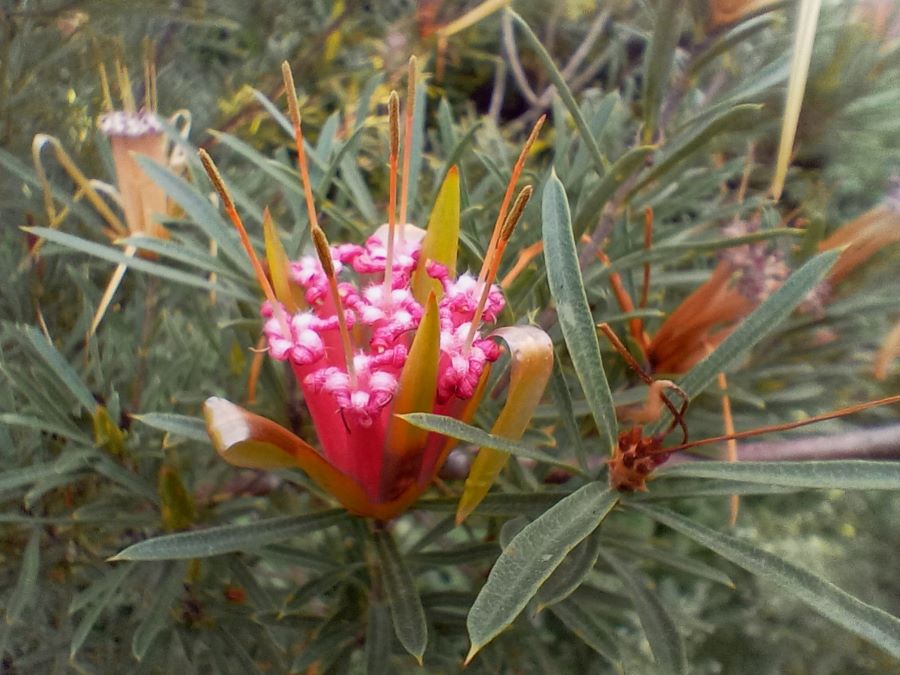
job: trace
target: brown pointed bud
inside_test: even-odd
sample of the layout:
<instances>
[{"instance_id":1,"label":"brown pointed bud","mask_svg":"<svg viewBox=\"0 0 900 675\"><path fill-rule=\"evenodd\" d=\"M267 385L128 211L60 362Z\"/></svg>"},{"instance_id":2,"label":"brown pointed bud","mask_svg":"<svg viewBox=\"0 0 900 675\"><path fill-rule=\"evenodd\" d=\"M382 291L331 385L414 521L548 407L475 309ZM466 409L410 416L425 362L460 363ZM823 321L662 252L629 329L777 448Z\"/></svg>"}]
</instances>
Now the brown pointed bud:
<instances>
[{"instance_id":1,"label":"brown pointed bud","mask_svg":"<svg viewBox=\"0 0 900 675\"><path fill-rule=\"evenodd\" d=\"M326 236L323 230L318 227L311 228L311 234L316 251L324 272L329 279L335 279L335 272L329 244Z\"/></svg>"},{"instance_id":2,"label":"brown pointed bud","mask_svg":"<svg viewBox=\"0 0 900 675\"><path fill-rule=\"evenodd\" d=\"M399 152L400 124L399 97L396 91L392 91L389 100L389 122L390 144L390 153L392 157L396 157Z\"/></svg>"},{"instance_id":3,"label":"brown pointed bud","mask_svg":"<svg viewBox=\"0 0 900 675\"><path fill-rule=\"evenodd\" d=\"M504 243L510 239L515 227L519 221L526 206L533 193L533 187L527 184L519 193L505 221L500 233L499 240Z\"/></svg>"},{"instance_id":4,"label":"brown pointed bud","mask_svg":"<svg viewBox=\"0 0 900 675\"><path fill-rule=\"evenodd\" d=\"M202 148L198 150L198 154L205 170L213 185L223 201L223 204L226 210L234 210L234 203L215 164L207 152Z\"/></svg>"},{"instance_id":5,"label":"brown pointed bud","mask_svg":"<svg viewBox=\"0 0 900 675\"><path fill-rule=\"evenodd\" d=\"M301 120L297 103L297 99L296 90L292 73L291 68L287 60L282 63L282 73L285 86L285 92L287 100L290 118L293 124L299 128Z\"/></svg>"}]
</instances>

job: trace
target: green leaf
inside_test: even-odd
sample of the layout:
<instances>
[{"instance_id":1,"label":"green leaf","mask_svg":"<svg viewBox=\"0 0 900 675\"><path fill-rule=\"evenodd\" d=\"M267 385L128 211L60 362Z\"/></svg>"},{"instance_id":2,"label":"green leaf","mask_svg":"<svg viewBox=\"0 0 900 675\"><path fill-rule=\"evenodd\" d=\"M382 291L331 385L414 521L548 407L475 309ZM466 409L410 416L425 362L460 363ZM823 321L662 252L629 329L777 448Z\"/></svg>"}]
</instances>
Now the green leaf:
<instances>
[{"instance_id":1,"label":"green leaf","mask_svg":"<svg viewBox=\"0 0 900 675\"><path fill-rule=\"evenodd\" d=\"M656 133L657 122L664 93L669 90L668 84L680 33L680 12L682 3L678 0L668 0L656 4L656 14L653 31L647 51L643 80L643 115L644 125L642 133L643 143L651 143Z\"/></svg>"},{"instance_id":2,"label":"green leaf","mask_svg":"<svg viewBox=\"0 0 900 675\"><path fill-rule=\"evenodd\" d=\"M569 552L594 531L619 500L618 493L597 481L582 487L559 502L534 521L523 528L502 552L469 612L467 623L471 646L467 662L483 647L514 621L543 584L560 565Z\"/></svg>"},{"instance_id":3,"label":"green leaf","mask_svg":"<svg viewBox=\"0 0 900 675\"><path fill-rule=\"evenodd\" d=\"M555 64L554 60L542 43L529 26L518 14L511 10L507 9L538 57L544 67L551 82L555 85L557 92L574 120L582 141L588 149L594 162L597 172L602 175L610 169L609 162L604 156L567 83Z\"/></svg>"},{"instance_id":4,"label":"green leaf","mask_svg":"<svg viewBox=\"0 0 900 675\"><path fill-rule=\"evenodd\" d=\"M22 326L20 329L30 345L45 362L85 410L91 413L98 405L90 390L78 374L47 338L38 330L31 326Z\"/></svg>"},{"instance_id":5,"label":"green leaf","mask_svg":"<svg viewBox=\"0 0 900 675\"><path fill-rule=\"evenodd\" d=\"M734 365L737 360L775 329L825 276L840 255L840 251L832 250L813 257L789 277L782 286L771 295L744 320L712 353L699 363L677 383L692 400L714 382L720 372L726 371ZM648 433L657 433L667 424L669 415L667 413Z\"/></svg>"},{"instance_id":6,"label":"green leaf","mask_svg":"<svg viewBox=\"0 0 900 675\"><path fill-rule=\"evenodd\" d=\"M581 584L587 575L592 571L600 553L600 549L602 544L599 532L595 532L575 547L572 551L541 587L536 596L537 611L555 604L569 597Z\"/></svg>"},{"instance_id":7,"label":"green leaf","mask_svg":"<svg viewBox=\"0 0 900 675\"><path fill-rule=\"evenodd\" d=\"M390 671L390 661L392 637L388 628L390 619L388 606L384 602L372 600L369 606L365 644L365 656L366 674L371 675L382 675Z\"/></svg>"},{"instance_id":8,"label":"green leaf","mask_svg":"<svg viewBox=\"0 0 900 675\"><path fill-rule=\"evenodd\" d=\"M603 366L595 326L585 292L572 232L568 202L564 187L554 172L544 188L542 209L545 258L550 289L555 301L559 323L579 380L607 452L612 453L617 445L617 428L614 404Z\"/></svg>"},{"instance_id":9,"label":"green leaf","mask_svg":"<svg viewBox=\"0 0 900 675\"><path fill-rule=\"evenodd\" d=\"M91 630L96 623L103 611L113 600L119 587L133 566L129 565L120 565L95 584L102 588L102 592L94 605L85 614L73 632L70 648L70 659L74 657L80 649ZM70 613L74 613L75 609L70 609Z\"/></svg>"},{"instance_id":10,"label":"green leaf","mask_svg":"<svg viewBox=\"0 0 900 675\"><path fill-rule=\"evenodd\" d=\"M730 462L704 461L690 462L662 468L655 474L656 478L675 476L722 479L791 487L823 489L874 490L900 490L900 461L870 461L860 460L836 461L754 462Z\"/></svg>"},{"instance_id":11,"label":"green leaf","mask_svg":"<svg viewBox=\"0 0 900 675\"><path fill-rule=\"evenodd\" d=\"M338 524L347 519L347 513L342 509L332 509L302 516L287 516L240 524L223 525L202 530L165 535L134 544L117 554L110 560L165 560L207 557L231 552L254 549L270 543L305 534Z\"/></svg>"},{"instance_id":12,"label":"green leaf","mask_svg":"<svg viewBox=\"0 0 900 675\"><path fill-rule=\"evenodd\" d=\"M154 587L152 606L135 631L132 640L132 653L138 661L142 660L155 639L160 632L166 625L168 617L168 612L183 587L184 565L176 563L167 563L162 571L160 583Z\"/></svg>"},{"instance_id":13,"label":"green leaf","mask_svg":"<svg viewBox=\"0 0 900 675\"><path fill-rule=\"evenodd\" d=\"M413 579L402 558L390 533L384 529L375 532L374 537L380 566L381 577L390 607L396 636L405 649L418 660L421 666L428 639L428 631L423 607Z\"/></svg>"},{"instance_id":14,"label":"green leaf","mask_svg":"<svg viewBox=\"0 0 900 675\"><path fill-rule=\"evenodd\" d=\"M555 405L559 421L559 426L556 431L559 444L563 447L571 447L580 468L584 470L588 470L588 459L587 452L582 441L581 434L574 412L572 400L568 385L559 365L559 359L555 357L553 370L550 380L550 389Z\"/></svg>"},{"instance_id":15,"label":"green leaf","mask_svg":"<svg viewBox=\"0 0 900 675\"><path fill-rule=\"evenodd\" d=\"M717 134L732 132L758 119L762 104L739 104L718 114L707 122L693 127L680 137L673 139L665 153L658 162L641 180L631 192L635 193L672 169L677 165L708 145Z\"/></svg>"},{"instance_id":16,"label":"green leaf","mask_svg":"<svg viewBox=\"0 0 900 675\"><path fill-rule=\"evenodd\" d=\"M706 579L732 588L736 587L730 577L716 568L694 558L677 554L660 544L647 545L641 542L624 539L620 536L604 538L604 544L615 547L632 555L639 562L650 560L697 577Z\"/></svg>"},{"instance_id":17,"label":"green leaf","mask_svg":"<svg viewBox=\"0 0 900 675\"><path fill-rule=\"evenodd\" d=\"M617 673L622 671L620 662L621 658L618 647L618 639L609 629L598 622L587 610L584 606L575 599L570 599L553 605L550 610L568 629L588 646L610 662L615 668Z\"/></svg>"},{"instance_id":18,"label":"green leaf","mask_svg":"<svg viewBox=\"0 0 900 675\"><path fill-rule=\"evenodd\" d=\"M623 583L633 602L657 664L662 672L672 675L682 675L688 672L687 659L684 645L675 623L654 592L648 588L642 576L623 563L615 556L606 551L601 551L600 555L610 566Z\"/></svg>"},{"instance_id":19,"label":"green leaf","mask_svg":"<svg viewBox=\"0 0 900 675\"><path fill-rule=\"evenodd\" d=\"M202 442L208 442L209 438L203 418L169 413L152 413L132 414L131 418L152 428L186 438Z\"/></svg>"},{"instance_id":20,"label":"green leaf","mask_svg":"<svg viewBox=\"0 0 900 675\"><path fill-rule=\"evenodd\" d=\"M695 498L729 496L734 494L741 495L787 494L798 491L794 488L768 484L750 483L723 480L682 478L676 481L656 481L651 484L648 492L641 492L623 495L623 499L627 501L653 501L670 500L678 498Z\"/></svg>"},{"instance_id":21,"label":"green leaf","mask_svg":"<svg viewBox=\"0 0 900 675\"><path fill-rule=\"evenodd\" d=\"M40 549L41 529L35 528L31 533L29 540L21 559L19 573L16 584L6 601L6 623L10 625L15 624L23 613L34 600L37 587L38 576L40 565Z\"/></svg>"},{"instance_id":22,"label":"green leaf","mask_svg":"<svg viewBox=\"0 0 900 675\"><path fill-rule=\"evenodd\" d=\"M695 541L750 572L775 584L785 591L793 595L826 618L880 647L896 658L900 658L900 620L880 609L867 604L847 593L828 581L782 558L758 548L749 542L705 527L667 509L642 505L632 505L638 510Z\"/></svg>"},{"instance_id":23,"label":"green leaf","mask_svg":"<svg viewBox=\"0 0 900 675\"><path fill-rule=\"evenodd\" d=\"M486 432L454 418L428 413L409 413L398 417L421 429L437 433L482 447L486 447L508 453L514 456L525 458L566 469L574 474L584 475L584 473L564 460L519 442L515 441Z\"/></svg>"},{"instance_id":24,"label":"green leaf","mask_svg":"<svg viewBox=\"0 0 900 675\"><path fill-rule=\"evenodd\" d=\"M655 150L655 146L646 145L632 148L619 157L608 171L585 198L580 199L574 220L573 230L575 238L580 238L592 223L596 223L604 206L623 183L636 172L643 167L647 159Z\"/></svg>"},{"instance_id":25,"label":"green leaf","mask_svg":"<svg viewBox=\"0 0 900 675\"><path fill-rule=\"evenodd\" d=\"M50 242L117 264L123 263L129 268L178 283L193 287L216 292L252 303L259 303L259 298L233 286L225 286L210 282L207 278L182 271L178 269L138 257L127 256L118 249L100 244L56 230L39 228L22 228L26 231Z\"/></svg>"},{"instance_id":26,"label":"green leaf","mask_svg":"<svg viewBox=\"0 0 900 675\"><path fill-rule=\"evenodd\" d=\"M215 240L221 249L238 268L245 271L249 277L252 273L249 261L239 242L237 234L225 221L209 200L199 189L165 167L158 164L148 157L138 155L134 158L146 174L172 199L180 205L195 224L211 239Z\"/></svg>"}]
</instances>

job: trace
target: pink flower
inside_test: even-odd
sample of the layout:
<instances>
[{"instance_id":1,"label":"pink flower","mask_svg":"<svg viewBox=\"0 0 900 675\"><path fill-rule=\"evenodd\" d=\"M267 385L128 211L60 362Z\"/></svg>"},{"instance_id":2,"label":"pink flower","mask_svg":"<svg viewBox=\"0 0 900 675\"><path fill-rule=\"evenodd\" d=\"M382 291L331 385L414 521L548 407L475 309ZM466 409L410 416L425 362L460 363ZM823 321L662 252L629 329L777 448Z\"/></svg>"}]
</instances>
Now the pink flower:
<instances>
[{"instance_id":1,"label":"pink flower","mask_svg":"<svg viewBox=\"0 0 900 675\"><path fill-rule=\"evenodd\" d=\"M201 158L247 248L267 300L261 306L268 356L289 365L301 390L319 440L320 451L288 431L221 398L210 398L205 405L208 432L221 456L235 465L254 468L297 466L354 513L384 520L402 512L430 485L456 441L422 430L399 416L412 413L435 413L469 422L480 402L491 366L501 356L501 348L486 332L504 308L504 297L494 281L502 252L532 190L526 186L510 209L514 185L539 124L517 164L495 225L495 232L480 275L455 274L459 219L459 176L453 166L440 191L427 231L406 223L402 207L400 224L395 223L396 183L399 149L399 105L391 94L391 191L388 221L362 244L329 245L313 210L299 118L293 97L289 96L298 149L300 172L306 194L315 253L289 262L266 211L265 228L269 276L258 261L232 201L211 159L201 150ZM496 333L510 346L511 368L508 400L492 432L514 438L521 436L542 393L552 366L552 343L537 327L519 326ZM508 457L483 447L461 501L460 518L464 518L481 500ZM404 172L400 203L406 203L406 176ZM294 92L292 79L286 70L287 92Z\"/></svg>"}]
</instances>

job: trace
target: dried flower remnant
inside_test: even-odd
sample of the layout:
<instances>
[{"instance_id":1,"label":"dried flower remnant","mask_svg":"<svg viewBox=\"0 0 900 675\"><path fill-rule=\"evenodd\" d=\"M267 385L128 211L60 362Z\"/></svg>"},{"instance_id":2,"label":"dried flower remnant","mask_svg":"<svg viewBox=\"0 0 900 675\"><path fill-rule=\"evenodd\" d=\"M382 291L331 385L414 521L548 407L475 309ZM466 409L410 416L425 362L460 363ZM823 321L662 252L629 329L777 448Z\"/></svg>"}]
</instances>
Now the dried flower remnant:
<instances>
[{"instance_id":1,"label":"dried flower remnant","mask_svg":"<svg viewBox=\"0 0 900 675\"><path fill-rule=\"evenodd\" d=\"M718 263L709 279L685 298L664 321L648 345L647 356L653 372L683 374L701 360L730 334L739 322L781 285L788 276L789 270L781 253L761 241L733 247L722 252ZM737 237L758 231L759 225L757 221L735 223L725 228L726 235Z\"/></svg>"},{"instance_id":2,"label":"dried flower remnant","mask_svg":"<svg viewBox=\"0 0 900 675\"><path fill-rule=\"evenodd\" d=\"M535 327L517 326L486 333L504 306L503 294L493 283L502 252L532 190L524 187L512 209L508 208L522 164L517 162L498 219L481 277L455 273L459 226L459 175L451 168L440 190L426 231L405 222L403 205L398 223L396 208L397 171L409 161L400 161L400 100L392 93L389 109L391 186L387 221L362 245L347 243L331 246L319 225L312 197L292 74L285 63L284 74L315 253L288 262L268 216L266 231L270 281L254 252L230 196L208 154L200 155L250 256L267 299L262 306L268 353L272 358L288 363L303 393L321 445L321 452L276 424L220 398L210 398L204 407L209 434L222 458L238 466L257 468L299 467L352 513L384 520L400 514L432 483L454 442L412 426L397 415L427 411L469 421L480 403L492 364L502 353L493 336L505 341L510 348L511 376L507 402L492 431L515 438L522 434L539 399L552 367L552 347L549 337ZM498 472L496 463L480 459L492 454L482 448L461 500L460 514L463 519L481 500ZM406 202L408 171L400 176L401 205ZM402 152L409 153L408 139Z\"/></svg>"},{"instance_id":3,"label":"dried flower remnant","mask_svg":"<svg viewBox=\"0 0 900 675\"><path fill-rule=\"evenodd\" d=\"M725 435L688 442L688 431L684 418L689 402L686 393L671 382L653 379L643 371L608 325L601 323L598 327L610 341L616 350L650 388L650 393L644 409L648 414L641 419L642 423L657 421L664 406L672 415L672 421L664 431L650 436L646 435L639 425L621 433L613 456L609 461L609 481L612 488L626 492L647 491L647 484L656 468L664 464L673 453L701 446L738 440L768 433L791 430L823 421L839 418L876 407L900 403L900 394L850 406L798 421L779 424L738 432L731 429ZM676 426L682 429L681 444L664 448L664 439ZM673 391L681 400L681 404L677 409L665 394L667 390Z\"/></svg>"},{"instance_id":4,"label":"dried flower remnant","mask_svg":"<svg viewBox=\"0 0 900 675\"><path fill-rule=\"evenodd\" d=\"M115 62L116 79L122 99L122 109L114 110L105 66L100 65L99 70L106 111L98 118L98 129L109 139L116 176L115 185L86 177L66 153L58 139L44 134L36 134L32 146L32 154L36 172L44 190L44 200L50 229L58 228L68 213L68 207L57 210L42 159L42 150L51 146L58 161L76 184L75 200L86 198L107 224L106 234L112 240L137 235L165 239L170 235L159 219L170 211L170 205L164 191L144 171L134 157L142 154L157 163L179 171L184 162L183 152L179 148L169 149L169 139L161 119L157 114L156 75L152 52L149 48L145 61L145 99L140 110L134 99L128 70L120 61ZM89 331L89 336L95 332L127 268L126 263L121 263L114 272L102 297ZM168 124L176 126L180 135L185 136L189 133L191 117L187 110L179 110L167 120ZM32 260L40 250L42 241L38 241L31 249L27 261ZM124 221L101 195L105 195L121 209ZM138 253L137 246L128 245L124 255L131 257ZM142 250L141 256L153 258L154 254Z\"/></svg>"}]
</instances>

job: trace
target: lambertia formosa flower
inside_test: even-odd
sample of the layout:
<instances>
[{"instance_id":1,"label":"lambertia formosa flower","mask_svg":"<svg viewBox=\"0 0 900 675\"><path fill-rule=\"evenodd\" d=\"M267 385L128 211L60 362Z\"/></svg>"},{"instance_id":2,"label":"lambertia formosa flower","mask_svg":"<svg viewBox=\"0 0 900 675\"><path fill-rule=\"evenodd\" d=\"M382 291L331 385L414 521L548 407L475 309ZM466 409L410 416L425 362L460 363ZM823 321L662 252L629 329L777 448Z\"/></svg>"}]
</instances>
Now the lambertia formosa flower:
<instances>
[{"instance_id":1,"label":"lambertia formosa flower","mask_svg":"<svg viewBox=\"0 0 900 675\"><path fill-rule=\"evenodd\" d=\"M511 359L506 401L491 432L514 439L522 435L542 394L552 367L552 342L544 332L534 326L513 326L486 333L504 308L504 297L494 283L501 256L533 190L528 185L512 198L518 176L542 121L535 127L512 172L480 275L456 274L460 201L458 171L451 167L441 187L426 230L405 222L415 67L412 59L401 172L399 97L392 91L389 106L390 146L390 190L387 221L362 244L330 245L316 218L293 79L286 63L283 69L315 254L289 262L268 211L263 218L268 274L258 260L228 192L212 160L201 150L202 160L253 263L259 283L267 298L261 308L269 357L288 363L301 389L319 440L320 450L271 421L247 411L221 398L209 398L204 409L209 434L222 458L237 466L262 469L299 467L352 513L384 520L400 514L430 486L455 441L416 427L398 416L411 413L434 413L470 422L481 401L492 365L502 354L498 338L507 345ZM475 460L460 501L457 520L462 521L484 497L509 456L483 447Z\"/></svg>"}]
</instances>

